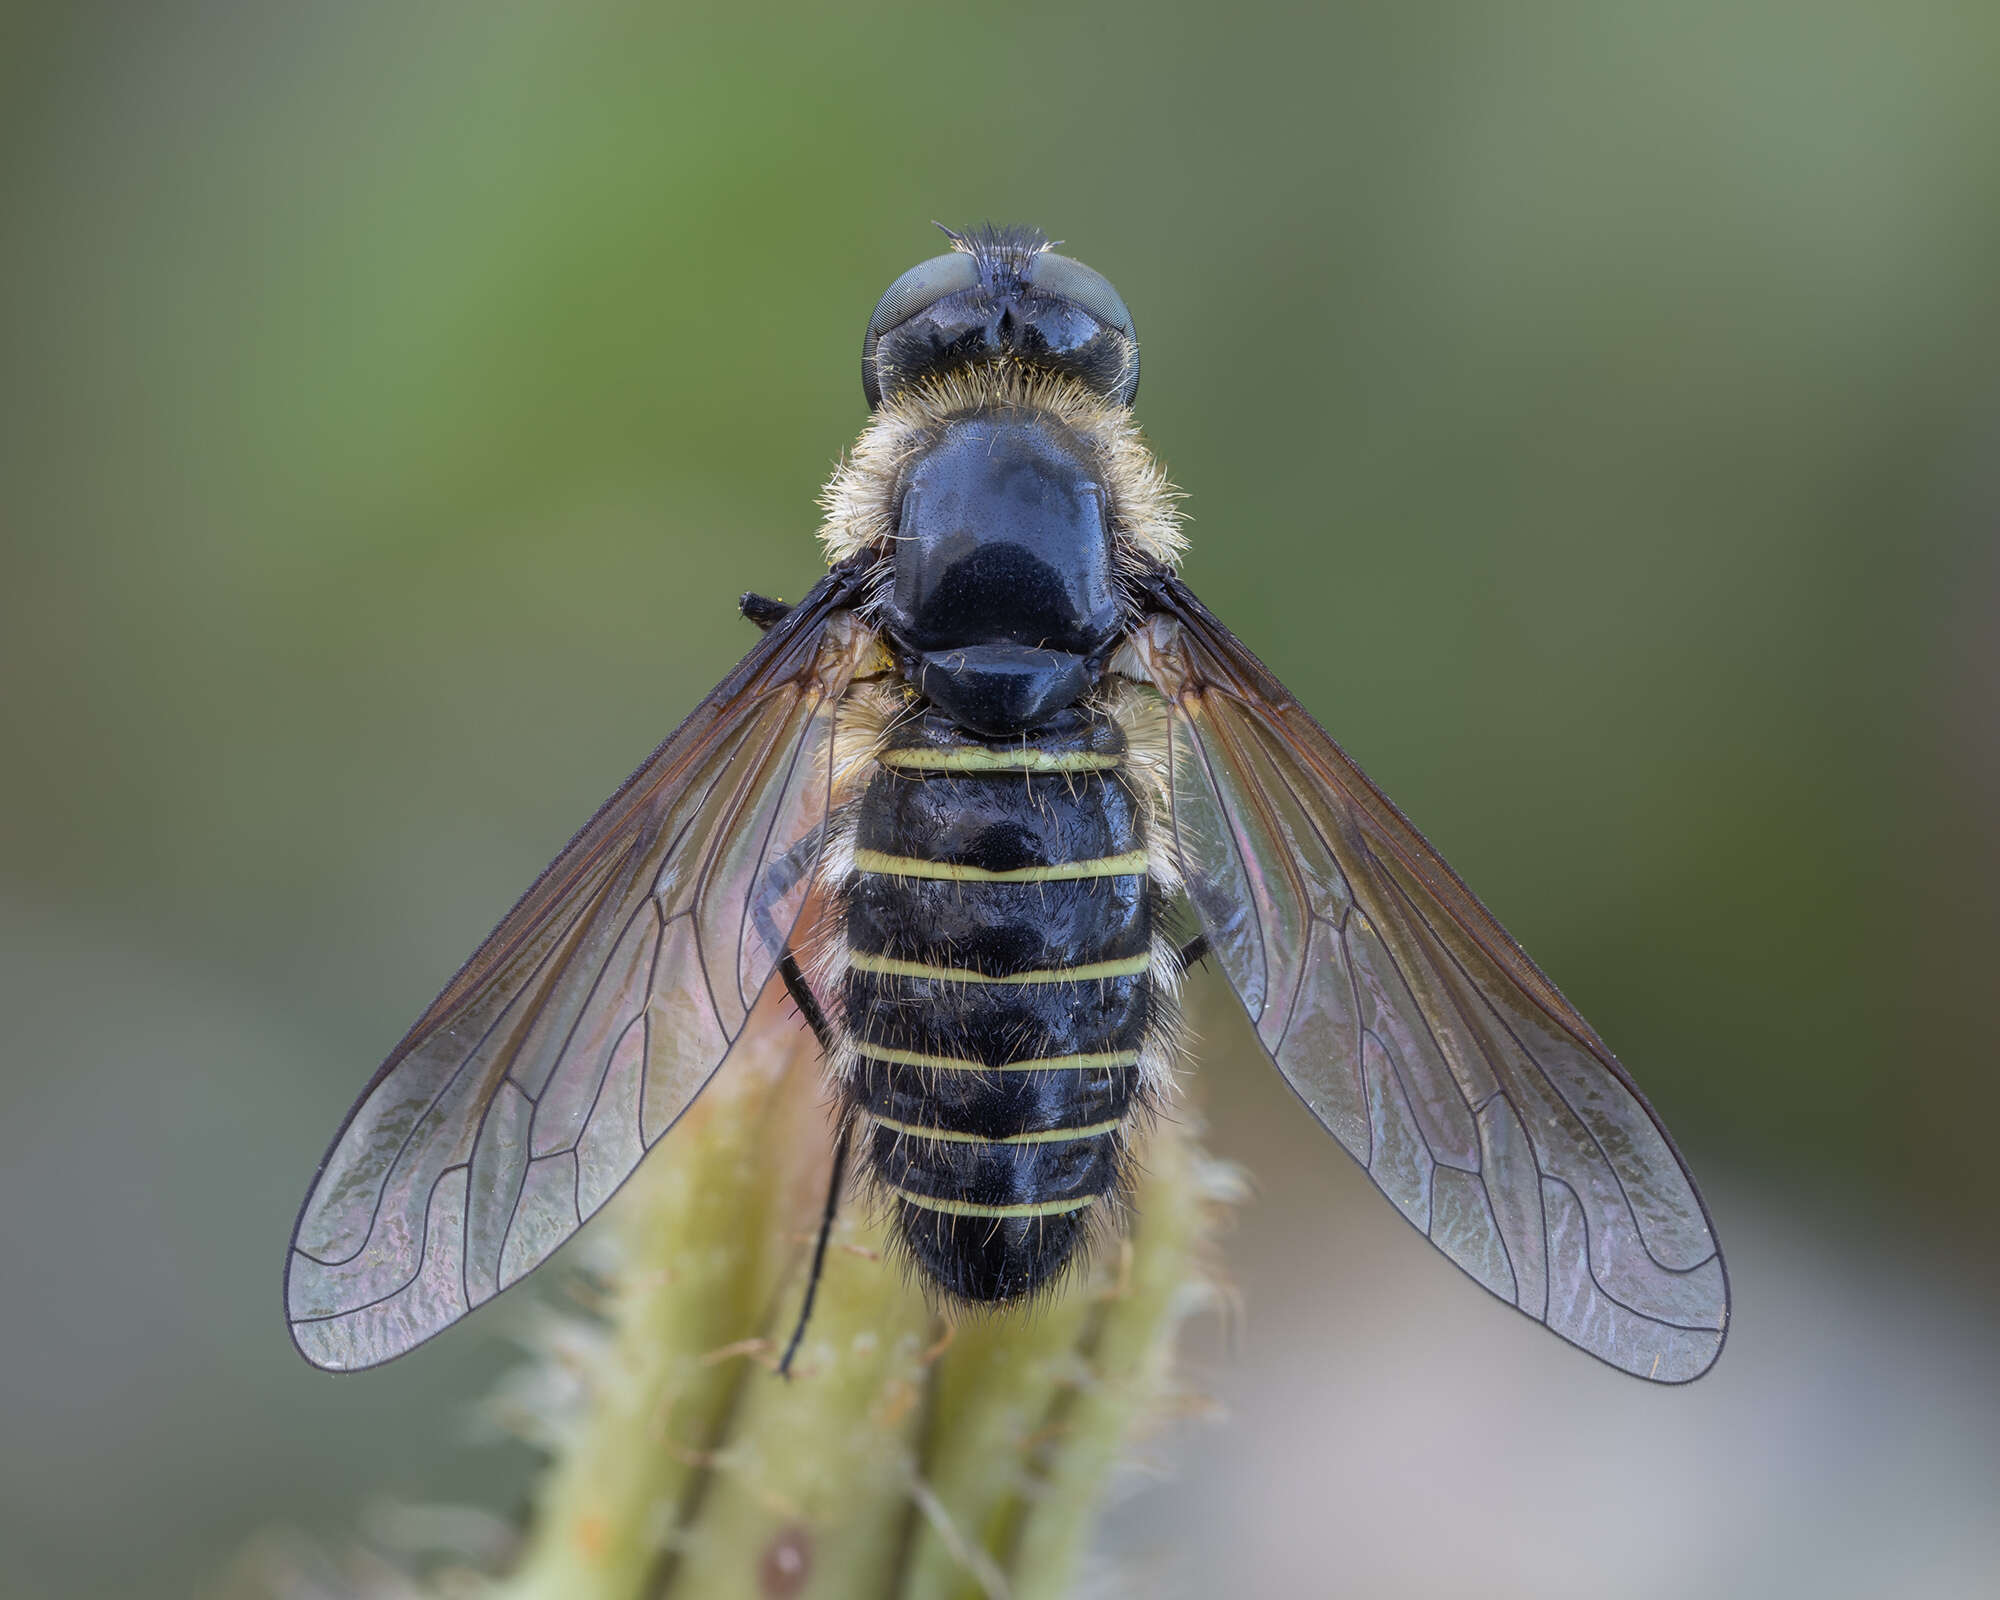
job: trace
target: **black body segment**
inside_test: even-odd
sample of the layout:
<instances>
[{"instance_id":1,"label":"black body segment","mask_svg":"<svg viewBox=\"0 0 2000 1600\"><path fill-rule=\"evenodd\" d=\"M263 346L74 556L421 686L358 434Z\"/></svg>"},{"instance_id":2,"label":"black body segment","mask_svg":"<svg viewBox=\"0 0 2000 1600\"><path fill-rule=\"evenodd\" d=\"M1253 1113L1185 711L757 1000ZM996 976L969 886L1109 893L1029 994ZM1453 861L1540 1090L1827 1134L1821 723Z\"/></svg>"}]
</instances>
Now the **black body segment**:
<instances>
[{"instance_id":1,"label":"black body segment","mask_svg":"<svg viewBox=\"0 0 2000 1600\"><path fill-rule=\"evenodd\" d=\"M893 603L906 644L931 651L970 644L1016 644L1087 653L1109 636L1120 620L1102 489L1079 441L1047 417L1001 414L972 417L950 424L905 478L894 563Z\"/></svg>"},{"instance_id":2,"label":"black body segment","mask_svg":"<svg viewBox=\"0 0 2000 1600\"><path fill-rule=\"evenodd\" d=\"M1123 736L1110 720L1071 707L1037 733L1003 745L972 739L935 711L896 731L860 804L847 906L846 1027L856 1055L847 1093L862 1120L864 1165L893 1198L901 1238L920 1267L947 1292L982 1303L1020 1299L1052 1280L1070 1262L1095 1213L1121 1187L1129 1117L1144 1101L1140 1060L1157 1005L1150 971L1152 932L1142 809L1121 771Z\"/></svg>"},{"instance_id":3,"label":"black body segment","mask_svg":"<svg viewBox=\"0 0 2000 1600\"><path fill-rule=\"evenodd\" d=\"M1090 1067L1034 1067L1017 1064L1006 1070L944 1070L878 1056L863 1056L852 1088L859 1107L871 1117L910 1126L930 1125L965 1130L993 1139L1124 1119L1132 1109L1137 1091L1137 1066L1116 1063ZM1102 1052L1108 1058L1137 1052Z\"/></svg>"},{"instance_id":4,"label":"black body segment","mask_svg":"<svg viewBox=\"0 0 2000 1600\"><path fill-rule=\"evenodd\" d=\"M1003 411L953 420L910 468L904 480L885 616L908 677L925 697L964 729L989 738L1005 738L1040 725L1087 694L1123 616L1102 487L1084 445L1050 416Z\"/></svg>"}]
</instances>

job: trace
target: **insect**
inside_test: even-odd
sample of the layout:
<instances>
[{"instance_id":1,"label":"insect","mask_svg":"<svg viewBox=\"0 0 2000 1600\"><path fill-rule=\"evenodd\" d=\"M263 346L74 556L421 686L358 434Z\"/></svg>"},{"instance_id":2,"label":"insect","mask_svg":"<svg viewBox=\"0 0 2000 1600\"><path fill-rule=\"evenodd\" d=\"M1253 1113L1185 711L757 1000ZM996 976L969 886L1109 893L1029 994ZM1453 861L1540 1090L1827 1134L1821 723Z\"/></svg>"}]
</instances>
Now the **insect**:
<instances>
[{"instance_id":1,"label":"insect","mask_svg":"<svg viewBox=\"0 0 2000 1600\"><path fill-rule=\"evenodd\" d=\"M730 1056L767 984L781 983L817 1034L839 1095L834 1168L813 1282L850 1158L887 1203L901 1246L943 1297L1004 1306L1051 1288L1115 1216L1143 1112L1169 1096L1182 1049L1175 999L1188 965L1208 958L1227 976L1277 1069L1398 1210L1474 1280L1573 1344L1641 1378L1682 1383L1709 1369L1726 1336L1728 1283L1707 1212L1666 1130L1607 1047L1415 830L1180 578L1175 492L1131 420L1140 362L1131 316L1110 283L1030 230L982 228L895 280L869 320L861 367L872 419L824 492L827 573L797 605L744 596L761 640L568 845L395 1048L348 1116L305 1198L287 1262L286 1305L297 1347L324 1368L362 1368L406 1352L520 1279L606 1201Z\"/></svg>"}]
</instances>

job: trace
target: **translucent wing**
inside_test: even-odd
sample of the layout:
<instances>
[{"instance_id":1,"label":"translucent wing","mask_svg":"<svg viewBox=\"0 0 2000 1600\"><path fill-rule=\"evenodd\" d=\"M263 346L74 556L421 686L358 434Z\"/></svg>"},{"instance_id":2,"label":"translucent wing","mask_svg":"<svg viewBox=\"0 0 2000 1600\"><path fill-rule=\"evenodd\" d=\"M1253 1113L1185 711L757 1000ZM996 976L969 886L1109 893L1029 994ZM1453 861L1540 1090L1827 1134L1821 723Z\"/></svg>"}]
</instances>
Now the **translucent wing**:
<instances>
[{"instance_id":1,"label":"translucent wing","mask_svg":"<svg viewBox=\"0 0 2000 1600\"><path fill-rule=\"evenodd\" d=\"M1706 1372L1723 1345L1729 1308L1727 1279L1705 1206L1666 1131L1612 1053L1405 819L1260 664L1176 578L1160 576L1150 597L1156 613L1131 640L1143 669L1170 702L1172 825L1191 895L1211 944L1274 1061L1303 1100L1411 1223L1481 1285L1579 1347L1640 1378L1683 1383Z\"/></svg>"},{"instance_id":2,"label":"translucent wing","mask_svg":"<svg viewBox=\"0 0 2000 1600\"><path fill-rule=\"evenodd\" d=\"M804 903L829 806L831 730L855 652L843 608L857 597L855 573L841 568L820 582L624 785L518 903L382 1066L326 1155L296 1225L286 1272L287 1313L301 1353L321 1367L349 1369L378 1364L424 1341L531 1270L605 1201L698 1093L738 1037Z\"/></svg>"}]
</instances>

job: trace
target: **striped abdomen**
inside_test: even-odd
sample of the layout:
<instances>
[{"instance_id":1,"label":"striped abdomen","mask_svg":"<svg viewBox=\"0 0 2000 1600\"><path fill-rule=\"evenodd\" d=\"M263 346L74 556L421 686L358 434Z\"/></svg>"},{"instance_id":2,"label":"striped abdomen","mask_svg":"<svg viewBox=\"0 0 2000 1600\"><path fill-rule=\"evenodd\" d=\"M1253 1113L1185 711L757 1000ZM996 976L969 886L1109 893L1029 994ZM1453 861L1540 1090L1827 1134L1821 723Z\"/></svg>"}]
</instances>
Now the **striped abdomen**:
<instances>
[{"instance_id":1,"label":"striped abdomen","mask_svg":"<svg viewBox=\"0 0 2000 1600\"><path fill-rule=\"evenodd\" d=\"M974 1301L1005 1301L1029 1294L1059 1273L1122 1180L1128 1117L1141 1096L1141 1054L1153 1016L1150 907L1141 809L1120 770L1125 741L1116 723L1074 710L1020 742L978 744L935 715L903 725L892 738L860 804L847 912L846 1022L857 1056L849 1090L861 1115L864 1158L894 1202L900 1232L918 1264L947 1291Z\"/></svg>"}]
</instances>

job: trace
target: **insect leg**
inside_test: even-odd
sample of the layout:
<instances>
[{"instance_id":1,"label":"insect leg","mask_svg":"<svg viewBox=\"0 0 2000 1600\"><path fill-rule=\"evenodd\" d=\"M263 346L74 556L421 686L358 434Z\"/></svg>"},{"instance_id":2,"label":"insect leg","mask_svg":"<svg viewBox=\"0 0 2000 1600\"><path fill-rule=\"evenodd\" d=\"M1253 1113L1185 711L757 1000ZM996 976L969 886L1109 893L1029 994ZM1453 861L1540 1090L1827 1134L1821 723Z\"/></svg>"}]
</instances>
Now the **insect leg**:
<instances>
[{"instance_id":1,"label":"insect leg","mask_svg":"<svg viewBox=\"0 0 2000 1600\"><path fill-rule=\"evenodd\" d=\"M1180 967L1184 972L1208 956L1211 949L1208 937L1202 933L1180 948L1177 958Z\"/></svg>"},{"instance_id":2,"label":"insect leg","mask_svg":"<svg viewBox=\"0 0 2000 1600\"><path fill-rule=\"evenodd\" d=\"M767 868L751 909L752 918L767 951L779 957L785 950L785 940L772 915L773 909L815 865L826 836L825 823L812 829Z\"/></svg>"},{"instance_id":3,"label":"insect leg","mask_svg":"<svg viewBox=\"0 0 2000 1600\"><path fill-rule=\"evenodd\" d=\"M739 608L741 615L765 632L790 613L793 607L785 602L751 592L746 592L739 598Z\"/></svg>"},{"instance_id":4,"label":"insect leg","mask_svg":"<svg viewBox=\"0 0 2000 1600\"><path fill-rule=\"evenodd\" d=\"M798 1319L777 1368L779 1375L789 1379L791 1364L802 1342L812 1311L841 1191L852 1133L854 1114L851 1107L842 1114L836 1133L834 1154L826 1200L815 1244L807 1286Z\"/></svg>"},{"instance_id":5,"label":"insect leg","mask_svg":"<svg viewBox=\"0 0 2000 1600\"><path fill-rule=\"evenodd\" d=\"M804 976L793 953L788 948L779 963L779 971L788 992L801 1015L813 1032L825 1056L831 1059L836 1043L831 1027Z\"/></svg>"},{"instance_id":6,"label":"insect leg","mask_svg":"<svg viewBox=\"0 0 2000 1600\"><path fill-rule=\"evenodd\" d=\"M772 908L814 867L825 838L825 824L817 826L768 868L753 907L752 917L767 948L779 953L778 971L796 1008L813 1032L825 1058L832 1059L837 1042L834 1031L772 915ZM844 1111L837 1126L829 1185L812 1257L810 1272L799 1317L776 1370L786 1379L809 1322L838 1205L852 1136L853 1110ZM745 596L745 615L752 615L750 601L759 597Z\"/></svg>"}]
</instances>

